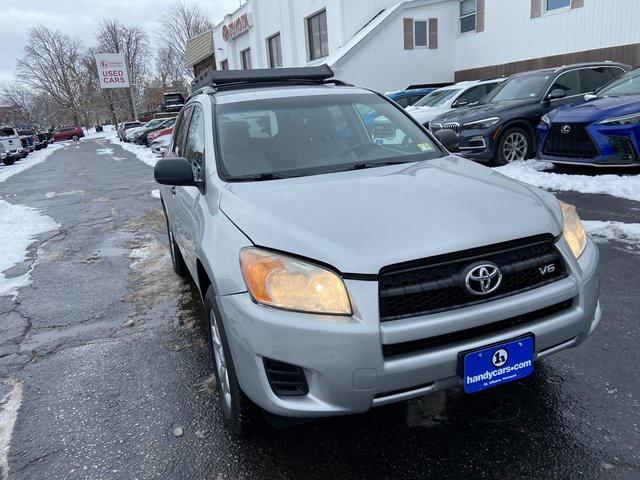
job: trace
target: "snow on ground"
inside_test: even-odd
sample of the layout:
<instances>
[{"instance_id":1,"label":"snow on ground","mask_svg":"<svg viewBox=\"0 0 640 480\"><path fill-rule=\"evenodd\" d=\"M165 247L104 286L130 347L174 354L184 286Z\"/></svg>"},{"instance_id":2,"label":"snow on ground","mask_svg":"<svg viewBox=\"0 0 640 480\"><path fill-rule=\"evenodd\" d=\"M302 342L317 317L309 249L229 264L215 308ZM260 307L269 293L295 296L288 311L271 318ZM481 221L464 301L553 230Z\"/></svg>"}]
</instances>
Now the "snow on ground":
<instances>
[{"instance_id":1,"label":"snow on ground","mask_svg":"<svg viewBox=\"0 0 640 480\"><path fill-rule=\"evenodd\" d=\"M614 174L594 175L595 176L566 174L549 171L554 166L549 163L530 160L511 163L505 166L494 169L507 176L544 189L559 191L573 191L590 194L605 194L636 201L640 201L640 174L612 175Z\"/></svg>"},{"instance_id":2,"label":"snow on ground","mask_svg":"<svg viewBox=\"0 0 640 480\"><path fill-rule=\"evenodd\" d=\"M100 149L97 149L96 151L96 155L113 155L113 153L114 153L112 148L104 148Z\"/></svg>"},{"instance_id":3,"label":"snow on ground","mask_svg":"<svg viewBox=\"0 0 640 480\"><path fill-rule=\"evenodd\" d=\"M159 189L158 189L151 191L151 195L155 198L159 199L161 198Z\"/></svg>"},{"instance_id":4,"label":"snow on ground","mask_svg":"<svg viewBox=\"0 0 640 480\"><path fill-rule=\"evenodd\" d=\"M111 125L104 125L103 128L103 132L96 132L94 128L85 129L85 139L89 139L104 138L108 136L115 131L114 127Z\"/></svg>"},{"instance_id":5,"label":"snow on ground","mask_svg":"<svg viewBox=\"0 0 640 480\"><path fill-rule=\"evenodd\" d=\"M0 164L0 182L4 181L10 177L27 169L43 161L48 157L56 150L64 147L64 144L51 144L46 149L42 149L29 154L27 158L18 161L12 165L9 166Z\"/></svg>"},{"instance_id":6,"label":"snow on ground","mask_svg":"<svg viewBox=\"0 0 640 480\"><path fill-rule=\"evenodd\" d=\"M22 383L12 378L5 383L12 389L0 400L0 474L2 474L2 480L8 480L9 474L8 454L10 445L11 438L17 416L22 400Z\"/></svg>"},{"instance_id":7,"label":"snow on ground","mask_svg":"<svg viewBox=\"0 0 640 480\"><path fill-rule=\"evenodd\" d=\"M111 131L109 135L104 137L112 143L120 145L125 150L133 154L141 161L153 168L160 158L152 152L150 148L140 145L124 142L120 142L115 131Z\"/></svg>"},{"instance_id":8,"label":"snow on ground","mask_svg":"<svg viewBox=\"0 0 640 480\"><path fill-rule=\"evenodd\" d=\"M15 205L0 199L0 245L2 245L2 255L0 255L0 295L16 294L16 289L29 284L31 270L19 276L7 278L4 272L27 259L28 248L34 240L36 236L42 233L58 229L61 226L48 216L42 214L36 209L22 205Z\"/></svg>"},{"instance_id":9,"label":"snow on ground","mask_svg":"<svg viewBox=\"0 0 640 480\"><path fill-rule=\"evenodd\" d=\"M597 243L605 243L609 241L615 241L630 245L638 246L640 243L640 223L625 223L613 221L583 221L585 228Z\"/></svg>"}]
</instances>

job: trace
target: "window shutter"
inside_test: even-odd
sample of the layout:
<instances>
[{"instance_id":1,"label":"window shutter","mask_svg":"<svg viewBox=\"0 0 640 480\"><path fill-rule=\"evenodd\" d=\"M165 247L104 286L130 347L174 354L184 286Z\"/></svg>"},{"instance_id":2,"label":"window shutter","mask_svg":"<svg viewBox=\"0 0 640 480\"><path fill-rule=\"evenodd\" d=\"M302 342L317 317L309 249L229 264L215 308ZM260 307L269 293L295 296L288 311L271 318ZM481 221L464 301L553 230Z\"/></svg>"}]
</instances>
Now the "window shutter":
<instances>
[{"instance_id":1,"label":"window shutter","mask_svg":"<svg viewBox=\"0 0 640 480\"><path fill-rule=\"evenodd\" d=\"M541 8L542 10L541 0L531 0L531 18L537 18L541 16Z\"/></svg>"},{"instance_id":2,"label":"window shutter","mask_svg":"<svg viewBox=\"0 0 640 480\"><path fill-rule=\"evenodd\" d=\"M584 6L584 0L571 0L571 9L580 8Z\"/></svg>"},{"instance_id":3,"label":"window shutter","mask_svg":"<svg viewBox=\"0 0 640 480\"><path fill-rule=\"evenodd\" d=\"M483 32L485 27L485 0L477 0L476 11L476 32Z\"/></svg>"},{"instance_id":4,"label":"window shutter","mask_svg":"<svg viewBox=\"0 0 640 480\"><path fill-rule=\"evenodd\" d=\"M428 44L429 49L438 49L438 18L429 18L429 46Z\"/></svg>"},{"instance_id":5,"label":"window shutter","mask_svg":"<svg viewBox=\"0 0 640 480\"><path fill-rule=\"evenodd\" d=\"M414 50L414 22L412 18L404 18L404 50Z\"/></svg>"}]
</instances>

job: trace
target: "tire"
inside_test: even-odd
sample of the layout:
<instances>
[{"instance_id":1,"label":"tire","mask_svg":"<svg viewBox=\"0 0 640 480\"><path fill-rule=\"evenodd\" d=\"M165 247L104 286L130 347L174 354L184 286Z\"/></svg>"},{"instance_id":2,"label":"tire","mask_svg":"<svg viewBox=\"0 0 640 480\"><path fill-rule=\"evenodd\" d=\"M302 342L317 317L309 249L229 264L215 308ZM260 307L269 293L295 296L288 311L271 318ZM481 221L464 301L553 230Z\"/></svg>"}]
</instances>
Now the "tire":
<instances>
[{"instance_id":1,"label":"tire","mask_svg":"<svg viewBox=\"0 0 640 480\"><path fill-rule=\"evenodd\" d=\"M9 166L14 164L16 159L14 158L16 157L7 157L1 162L5 165Z\"/></svg>"},{"instance_id":2,"label":"tire","mask_svg":"<svg viewBox=\"0 0 640 480\"><path fill-rule=\"evenodd\" d=\"M498 143L497 150L495 155L493 164L497 166L502 166L515 161L529 159L532 152L532 141L528 132L522 128L518 127L512 127L503 132Z\"/></svg>"},{"instance_id":3,"label":"tire","mask_svg":"<svg viewBox=\"0 0 640 480\"><path fill-rule=\"evenodd\" d=\"M79 141L79 139L78 135L73 135L72 138L73 141L76 142L74 141Z\"/></svg>"},{"instance_id":4,"label":"tire","mask_svg":"<svg viewBox=\"0 0 640 480\"><path fill-rule=\"evenodd\" d=\"M247 397L241 389L237 377L235 367L228 343L225 327L216 304L213 288L209 286L204 297L206 323L214 368L218 393L218 398L226 426L236 435L245 436L251 433L260 409Z\"/></svg>"},{"instance_id":5,"label":"tire","mask_svg":"<svg viewBox=\"0 0 640 480\"><path fill-rule=\"evenodd\" d=\"M172 232L166 212L163 204L163 209L165 214L167 229L168 238L171 257L173 269L175 273L179 276L183 278L189 278L189 272L181 252Z\"/></svg>"}]
</instances>

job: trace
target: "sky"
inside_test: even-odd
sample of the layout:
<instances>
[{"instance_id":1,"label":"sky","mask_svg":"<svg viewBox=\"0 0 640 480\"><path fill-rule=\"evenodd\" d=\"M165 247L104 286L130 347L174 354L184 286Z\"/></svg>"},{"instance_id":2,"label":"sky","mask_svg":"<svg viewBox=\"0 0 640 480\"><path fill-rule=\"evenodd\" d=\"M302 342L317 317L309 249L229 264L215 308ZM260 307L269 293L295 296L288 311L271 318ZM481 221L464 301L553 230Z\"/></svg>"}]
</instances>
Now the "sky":
<instances>
[{"instance_id":1,"label":"sky","mask_svg":"<svg viewBox=\"0 0 640 480\"><path fill-rule=\"evenodd\" d=\"M79 39L88 46L93 44L97 25L102 18L115 18L126 24L138 26L144 29L150 37L153 47L157 37L158 20L168 9L173 0L0 0L0 82L13 79L17 59L21 56L23 46L26 42L28 30L32 27L41 24L60 30ZM207 9L213 22L217 23L227 14L239 7L239 0L189 0Z\"/></svg>"}]
</instances>

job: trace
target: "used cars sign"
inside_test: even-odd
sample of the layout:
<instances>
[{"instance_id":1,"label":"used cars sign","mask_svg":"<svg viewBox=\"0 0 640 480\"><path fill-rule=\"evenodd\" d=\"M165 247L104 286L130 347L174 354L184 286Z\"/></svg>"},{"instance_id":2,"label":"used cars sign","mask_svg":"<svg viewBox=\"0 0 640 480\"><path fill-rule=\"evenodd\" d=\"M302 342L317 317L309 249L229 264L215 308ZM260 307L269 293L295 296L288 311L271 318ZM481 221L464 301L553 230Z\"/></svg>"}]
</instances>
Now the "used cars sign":
<instances>
[{"instance_id":1,"label":"used cars sign","mask_svg":"<svg viewBox=\"0 0 640 480\"><path fill-rule=\"evenodd\" d=\"M101 88L105 89L120 88L129 88L130 86L127 68L124 55L120 53L107 53L105 54L96 54L95 57L98 71L98 75Z\"/></svg>"}]
</instances>

